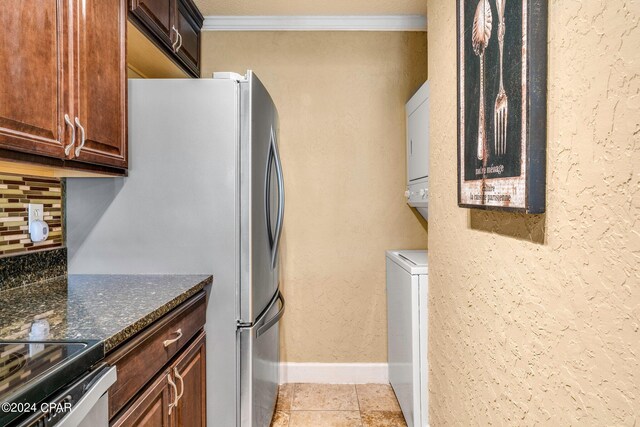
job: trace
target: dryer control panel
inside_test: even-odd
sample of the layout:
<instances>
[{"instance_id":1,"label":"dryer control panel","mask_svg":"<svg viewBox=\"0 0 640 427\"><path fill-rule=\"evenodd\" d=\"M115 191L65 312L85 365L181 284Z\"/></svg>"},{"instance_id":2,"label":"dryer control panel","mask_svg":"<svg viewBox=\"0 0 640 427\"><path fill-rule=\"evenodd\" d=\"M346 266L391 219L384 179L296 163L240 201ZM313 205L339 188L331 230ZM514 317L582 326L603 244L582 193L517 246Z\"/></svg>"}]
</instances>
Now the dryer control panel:
<instances>
[{"instance_id":1,"label":"dryer control panel","mask_svg":"<svg viewBox=\"0 0 640 427\"><path fill-rule=\"evenodd\" d=\"M410 184L405 192L405 196L407 199L407 203L412 207L416 208L421 215L426 219L428 219L428 200L429 196L428 191L428 178L424 178L424 179L411 183Z\"/></svg>"},{"instance_id":2,"label":"dryer control panel","mask_svg":"<svg viewBox=\"0 0 640 427\"><path fill-rule=\"evenodd\" d=\"M427 203L428 197L428 180L423 183L417 183L411 184L405 194L408 200L406 201L412 206L417 206L422 205Z\"/></svg>"}]
</instances>

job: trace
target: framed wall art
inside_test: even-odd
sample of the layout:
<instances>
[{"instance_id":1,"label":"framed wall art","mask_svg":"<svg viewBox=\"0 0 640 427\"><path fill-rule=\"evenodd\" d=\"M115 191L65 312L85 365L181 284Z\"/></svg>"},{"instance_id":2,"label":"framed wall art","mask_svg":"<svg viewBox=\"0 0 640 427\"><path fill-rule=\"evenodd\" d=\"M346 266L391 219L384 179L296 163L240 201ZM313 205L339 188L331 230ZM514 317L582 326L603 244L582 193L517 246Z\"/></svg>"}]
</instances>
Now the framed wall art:
<instances>
[{"instance_id":1,"label":"framed wall art","mask_svg":"<svg viewBox=\"0 0 640 427\"><path fill-rule=\"evenodd\" d=\"M498 209L538 214L545 212L546 157L547 30L547 0L457 0L458 92L458 205L465 208Z\"/></svg>"}]
</instances>

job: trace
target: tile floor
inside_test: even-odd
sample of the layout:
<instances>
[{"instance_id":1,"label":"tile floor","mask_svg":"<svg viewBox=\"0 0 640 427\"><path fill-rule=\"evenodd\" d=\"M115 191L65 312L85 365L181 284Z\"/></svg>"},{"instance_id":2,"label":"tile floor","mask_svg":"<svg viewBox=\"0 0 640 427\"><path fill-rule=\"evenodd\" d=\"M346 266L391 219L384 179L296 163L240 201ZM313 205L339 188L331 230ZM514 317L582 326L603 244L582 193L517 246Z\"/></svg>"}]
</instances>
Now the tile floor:
<instances>
[{"instance_id":1,"label":"tile floor","mask_svg":"<svg viewBox=\"0 0 640 427\"><path fill-rule=\"evenodd\" d=\"M271 427L407 427L395 395L390 385L386 384L341 385L323 384L285 384L280 387L275 413Z\"/></svg>"}]
</instances>

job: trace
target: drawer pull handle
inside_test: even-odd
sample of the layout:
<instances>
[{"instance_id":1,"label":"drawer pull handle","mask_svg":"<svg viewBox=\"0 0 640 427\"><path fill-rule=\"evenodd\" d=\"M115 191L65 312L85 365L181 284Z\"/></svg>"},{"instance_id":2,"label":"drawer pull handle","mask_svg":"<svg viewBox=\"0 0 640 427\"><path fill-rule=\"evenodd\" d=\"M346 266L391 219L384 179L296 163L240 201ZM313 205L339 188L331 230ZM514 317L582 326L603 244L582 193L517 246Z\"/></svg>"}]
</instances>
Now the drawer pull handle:
<instances>
[{"instance_id":1,"label":"drawer pull handle","mask_svg":"<svg viewBox=\"0 0 640 427\"><path fill-rule=\"evenodd\" d=\"M182 377L179 373L177 367L174 367L174 375L180 382L180 392L176 400L176 406L182 397L184 392L184 381Z\"/></svg>"},{"instance_id":2,"label":"drawer pull handle","mask_svg":"<svg viewBox=\"0 0 640 427\"><path fill-rule=\"evenodd\" d=\"M167 374L167 378L168 382L174 390L174 397L175 395L174 401L169 404L168 413L170 415L171 415L173 407L177 407L177 400L178 392L177 387L175 383L171 378L171 374Z\"/></svg>"},{"instance_id":3,"label":"drawer pull handle","mask_svg":"<svg viewBox=\"0 0 640 427\"><path fill-rule=\"evenodd\" d=\"M183 335L183 334L181 329L179 329L174 332L176 334L177 334L176 338L167 340L164 341L163 344L165 348L178 341Z\"/></svg>"}]
</instances>

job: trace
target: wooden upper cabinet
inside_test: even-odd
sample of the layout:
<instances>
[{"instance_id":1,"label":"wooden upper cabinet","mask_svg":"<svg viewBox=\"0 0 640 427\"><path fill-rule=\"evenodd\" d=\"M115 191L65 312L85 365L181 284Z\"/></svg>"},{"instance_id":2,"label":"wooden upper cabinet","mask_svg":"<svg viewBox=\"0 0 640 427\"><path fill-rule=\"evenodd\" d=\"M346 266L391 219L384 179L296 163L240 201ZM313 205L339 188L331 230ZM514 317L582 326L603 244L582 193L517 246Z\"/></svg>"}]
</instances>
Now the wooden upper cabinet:
<instances>
[{"instance_id":1,"label":"wooden upper cabinet","mask_svg":"<svg viewBox=\"0 0 640 427\"><path fill-rule=\"evenodd\" d=\"M76 106L78 120L75 146L73 154L76 161L127 168L127 149L126 44L126 0L77 0L78 12L76 46Z\"/></svg>"},{"instance_id":2,"label":"wooden upper cabinet","mask_svg":"<svg viewBox=\"0 0 640 427\"><path fill-rule=\"evenodd\" d=\"M200 50L201 30L204 18L192 0L129 0L129 19L174 62L192 77L200 77Z\"/></svg>"},{"instance_id":3,"label":"wooden upper cabinet","mask_svg":"<svg viewBox=\"0 0 640 427\"><path fill-rule=\"evenodd\" d=\"M175 15L175 3L167 0L130 0L130 13L142 22L147 29L155 36L157 40L162 42L166 47L171 48L175 40L175 30L172 29L175 25L174 19Z\"/></svg>"},{"instance_id":4,"label":"wooden upper cabinet","mask_svg":"<svg viewBox=\"0 0 640 427\"><path fill-rule=\"evenodd\" d=\"M179 34L179 41L176 47L176 53L182 61L194 74L199 75L200 69L200 32L202 21L197 20L199 13L191 3L178 0L178 4L176 18L176 28Z\"/></svg>"},{"instance_id":5,"label":"wooden upper cabinet","mask_svg":"<svg viewBox=\"0 0 640 427\"><path fill-rule=\"evenodd\" d=\"M55 167L67 167L120 174L127 168L126 29L126 0L11 0L2 2L0 9L0 22L3 32L0 42L0 159L20 160L44 164Z\"/></svg>"},{"instance_id":6,"label":"wooden upper cabinet","mask_svg":"<svg viewBox=\"0 0 640 427\"><path fill-rule=\"evenodd\" d=\"M14 0L1 2L0 11L0 23L3 35L0 39L0 74L2 83L0 85L0 148L60 158L64 157L64 147L71 135L71 128L66 126L64 120L65 114L72 114L69 97L70 81L68 44L64 42L69 39L67 2L62 0Z\"/></svg>"}]
</instances>

